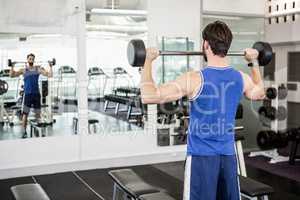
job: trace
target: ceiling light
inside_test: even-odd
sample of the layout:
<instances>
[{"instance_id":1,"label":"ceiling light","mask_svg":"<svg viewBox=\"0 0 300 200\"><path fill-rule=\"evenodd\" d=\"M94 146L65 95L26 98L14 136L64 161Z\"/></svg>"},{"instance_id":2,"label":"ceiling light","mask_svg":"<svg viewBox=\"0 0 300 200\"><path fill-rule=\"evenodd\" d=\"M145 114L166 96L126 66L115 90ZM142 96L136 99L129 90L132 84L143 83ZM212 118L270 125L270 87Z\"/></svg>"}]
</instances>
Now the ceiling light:
<instances>
[{"instance_id":1,"label":"ceiling light","mask_svg":"<svg viewBox=\"0 0 300 200\"><path fill-rule=\"evenodd\" d=\"M147 16L147 11L143 10L132 10L114 9L105 9L93 8L92 10L91 8L90 14L98 15L109 16L143 16L143 17Z\"/></svg>"}]
</instances>

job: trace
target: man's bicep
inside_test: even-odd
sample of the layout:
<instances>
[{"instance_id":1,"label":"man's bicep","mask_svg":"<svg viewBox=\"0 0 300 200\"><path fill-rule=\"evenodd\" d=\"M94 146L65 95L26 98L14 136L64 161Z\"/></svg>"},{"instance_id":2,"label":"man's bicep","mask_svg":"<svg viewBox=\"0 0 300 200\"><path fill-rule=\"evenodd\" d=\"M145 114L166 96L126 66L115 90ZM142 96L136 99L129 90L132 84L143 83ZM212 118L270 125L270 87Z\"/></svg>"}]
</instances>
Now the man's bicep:
<instances>
[{"instance_id":1,"label":"man's bicep","mask_svg":"<svg viewBox=\"0 0 300 200\"><path fill-rule=\"evenodd\" d=\"M43 75L43 76L47 76L47 71L42 67L39 68L39 73Z\"/></svg>"},{"instance_id":2,"label":"man's bicep","mask_svg":"<svg viewBox=\"0 0 300 200\"><path fill-rule=\"evenodd\" d=\"M264 93L261 88L262 87L258 87L260 86L255 85L253 81L249 75L244 73L243 75L244 83L244 95L249 99L256 100L263 99L264 97Z\"/></svg>"}]
</instances>

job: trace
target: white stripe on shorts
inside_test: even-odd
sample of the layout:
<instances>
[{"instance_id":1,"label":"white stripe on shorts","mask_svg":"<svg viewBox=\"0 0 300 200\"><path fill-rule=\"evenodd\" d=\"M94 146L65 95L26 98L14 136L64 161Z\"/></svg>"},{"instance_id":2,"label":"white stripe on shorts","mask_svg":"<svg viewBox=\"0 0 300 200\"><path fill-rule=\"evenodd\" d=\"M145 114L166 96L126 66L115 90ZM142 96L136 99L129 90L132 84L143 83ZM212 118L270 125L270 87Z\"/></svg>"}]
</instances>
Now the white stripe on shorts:
<instances>
[{"instance_id":1,"label":"white stripe on shorts","mask_svg":"<svg viewBox=\"0 0 300 200\"><path fill-rule=\"evenodd\" d=\"M186 160L185 169L184 185L184 189L183 200L190 200L190 189L191 173L191 166L192 156L188 156Z\"/></svg>"}]
</instances>

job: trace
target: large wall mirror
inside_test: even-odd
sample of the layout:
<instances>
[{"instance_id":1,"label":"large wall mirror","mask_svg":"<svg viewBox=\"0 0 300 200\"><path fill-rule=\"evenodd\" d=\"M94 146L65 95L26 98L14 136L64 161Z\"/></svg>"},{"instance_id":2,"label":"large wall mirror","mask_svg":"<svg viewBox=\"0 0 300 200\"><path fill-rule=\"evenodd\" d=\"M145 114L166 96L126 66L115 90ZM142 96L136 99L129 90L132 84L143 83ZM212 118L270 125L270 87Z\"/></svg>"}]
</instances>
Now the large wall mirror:
<instances>
[{"instance_id":1,"label":"large wall mirror","mask_svg":"<svg viewBox=\"0 0 300 200\"><path fill-rule=\"evenodd\" d=\"M99 4L95 4L91 1L87 1L87 8L88 10L86 26L87 59L88 81L88 122L89 120L88 129L89 135L94 134L104 135L121 134L125 134L132 132L142 131L144 126L144 110L141 101L139 85L140 81L140 72L138 68L134 68L128 64L127 56L126 52L128 43L131 39L136 38L147 40L147 27L146 23L147 17L147 12L144 8L145 1L135 1L126 3L114 4L110 4L105 8Z\"/></svg>"},{"instance_id":2,"label":"large wall mirror","mask_svg":"<svg viewBox=\"0 0 300 200\"><path fill-rule=\"evenodd\" d=\"M0 80L7 82L8 90L0 95L0 140L24 139L43 137L69 135L76 134L77 126L77 93L76 76L77 66L76 41L74 37L68 35L54 34L0 34ZM23 124L27 118L27 126Z\"/></svg>"}]
</instances>

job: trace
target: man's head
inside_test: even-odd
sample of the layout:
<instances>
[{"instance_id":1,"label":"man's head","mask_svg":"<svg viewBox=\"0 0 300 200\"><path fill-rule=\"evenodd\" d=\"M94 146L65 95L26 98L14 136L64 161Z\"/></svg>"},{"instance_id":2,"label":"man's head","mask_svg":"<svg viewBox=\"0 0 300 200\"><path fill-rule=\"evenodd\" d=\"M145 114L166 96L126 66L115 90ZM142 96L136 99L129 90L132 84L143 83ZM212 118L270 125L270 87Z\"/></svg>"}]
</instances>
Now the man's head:
<instances>
[{"instance_id":1,"label":"man's head","mask_svg":"<svg viewBox=\"0 0 300 200\"><path fill-rule=\"evenodd\" d=\"M31 53L27 55L27 61L29 65L33 65L35 59L35 55L32 53Z\"/></svg>"},{"instance_id":2,"label":"man's head","mask_svg":"<svg viewBox=\"0 0 300 200\"><path fill-rule=\"evenodd\" d=\"M207 56L212 55L216 55L220 57L225 57L227 54L231 44L232 40L232 33L228 26L223 22L219 21L215 21L215 22L208 24L204 29L202 33L203 43L202 48L204 55L205 60L207 61Z\"/></svg>"}]
</instances>

